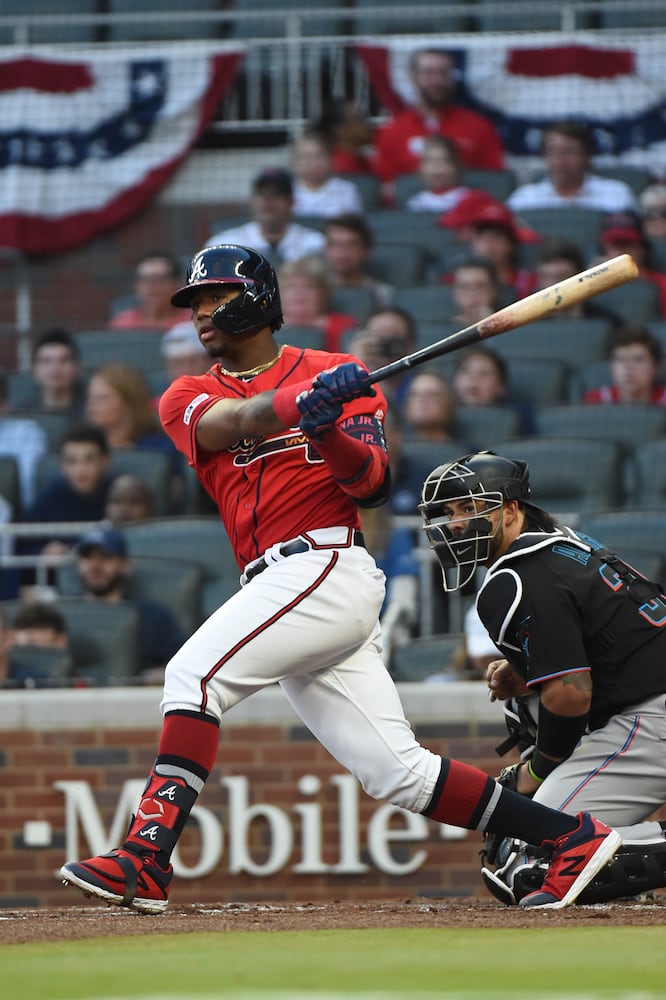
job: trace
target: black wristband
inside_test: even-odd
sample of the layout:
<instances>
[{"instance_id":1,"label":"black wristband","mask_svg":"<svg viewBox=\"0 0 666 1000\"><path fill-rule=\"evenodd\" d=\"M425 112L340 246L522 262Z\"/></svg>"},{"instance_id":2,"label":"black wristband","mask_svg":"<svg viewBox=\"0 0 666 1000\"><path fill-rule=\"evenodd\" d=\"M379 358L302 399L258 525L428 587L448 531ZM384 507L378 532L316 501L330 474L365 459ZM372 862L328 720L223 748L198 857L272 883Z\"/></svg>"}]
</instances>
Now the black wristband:
<instances>
[{"instance_id":1,"label":"black wristband","mask_svg":"<svg viewBox=\"0 0 666 1000\"><path fill-rule=\"evenodd\" d=\"M588 713L578 716L567 716L557 715L552 712L540 700L538 712L538 726L536 743L537 749L547 756L561 760L568 758L585 731L588 718Z\"/></svg>"},{"instance_id":2,"label":"black wristband","mask_svg":"<svg viewBox=\"0 0 666 1000\"><path fill-rule=\"evenodd\" d=\"M527 764L528 773L536 780L541 782L559 766L559 762L545 757L540 753L538 749L535 749Z\"/></svg>"}]
</instances>

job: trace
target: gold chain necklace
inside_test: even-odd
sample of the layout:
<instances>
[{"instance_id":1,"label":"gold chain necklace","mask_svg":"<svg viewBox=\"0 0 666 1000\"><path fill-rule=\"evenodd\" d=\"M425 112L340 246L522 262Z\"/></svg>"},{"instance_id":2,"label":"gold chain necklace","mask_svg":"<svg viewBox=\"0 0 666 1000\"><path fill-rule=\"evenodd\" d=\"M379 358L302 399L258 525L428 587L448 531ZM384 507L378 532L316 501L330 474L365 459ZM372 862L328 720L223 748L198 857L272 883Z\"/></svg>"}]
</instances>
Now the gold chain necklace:
<instances>
[{"instance_id":1,"label":"gold chain necklace","mask_svg":"<svg viewBox=\"0 0 666 1000\"><path fill-rule=\"evenodd\" d=\"M277 356L268 362L256 366L250 369L242 371L231 371L227 369L220 364L220 368L221 372L227 375L240 378L249 377L260 374L272 367L280 359L283 349L283 344L279 349Z\"/></svg>"}]
</instances>

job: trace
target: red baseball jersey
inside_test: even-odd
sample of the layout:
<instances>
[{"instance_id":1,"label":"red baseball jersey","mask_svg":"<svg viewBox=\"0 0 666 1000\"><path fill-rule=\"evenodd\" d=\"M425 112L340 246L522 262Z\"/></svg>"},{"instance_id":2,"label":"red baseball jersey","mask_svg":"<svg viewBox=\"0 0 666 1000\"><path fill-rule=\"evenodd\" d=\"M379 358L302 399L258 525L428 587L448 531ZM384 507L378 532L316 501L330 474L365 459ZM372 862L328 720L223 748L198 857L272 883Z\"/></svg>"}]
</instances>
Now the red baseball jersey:
<instances>
[{"instance_id":1,"label":"red baseball jersey","mask_svg":"<svg viewBox=\"0 0 666 1000\"><path fill-rule=\"evenodd\" d=\"M419 168L424 136L440 134L451 139L456 143L465 166L470 168L497 169L504 167L504 153L499 135L491 122L476 112L450 104L441 111L436 119L428 121L413 107L399 113L390 121L378 129L375 138L374 170L383 182L393 181L396 176L416 172Z\"/></svg>"},{"instance_id":2,"label":"red baseball jersey","mask_svg":"<svg viewBox=\"0 0 666 1000\"><path fill-rule=\"evenodd\" d=\"M280 357L272 367L247 381L224 373L216 364L205 375L180 377L172 383L161 397L159 411L164 429L194 469L200 482L217 504L240 568L256 558L272 545L293 538L304 531L340 525L361 528L360 515L355 501L341 489L307 437L296 427L261 438L240 440L226 450L208 453L197 446L196 427L203 414L221 398L249 398L262 392L300 382L340 363L358 360L350 356L284 346ZM367 428L367 440L376 442L382 434L387 402L378 387L376 396L361 398L345 405L339 425L350 426L354 437L364 440L364 424Z\"/></svg>"}]
</instances>

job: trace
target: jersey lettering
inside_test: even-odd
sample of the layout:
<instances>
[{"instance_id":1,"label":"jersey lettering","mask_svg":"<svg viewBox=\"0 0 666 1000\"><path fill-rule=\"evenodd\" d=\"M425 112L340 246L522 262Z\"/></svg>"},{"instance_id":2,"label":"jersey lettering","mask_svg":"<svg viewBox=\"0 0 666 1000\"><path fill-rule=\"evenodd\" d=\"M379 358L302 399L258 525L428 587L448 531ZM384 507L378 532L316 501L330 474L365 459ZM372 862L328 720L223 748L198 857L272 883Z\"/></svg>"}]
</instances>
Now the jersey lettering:
<instances>
[{"instance_id":1,"label":"jersey lettering","mask_svg":"<svg viewBox=\"0 0 666 1000\"><path fill-rule=\"evenodd\" d=\"M606 563L602 563L599 569L599 573L607 586L609 586L611 590L618 591L623 585L623 581L619 574Z\"/></svg>"},{"instance_id":2,"label":"jersey lettering","mask_svg":"<svg viewBox=\"0 0 666 1000\"><path fill-rule=\"evenodd\" d=\"M655 597L641 605L638 609L639 613L643 617L656 627L663 627L666 623L666 601L661 597Z\"/></svg>"},{"instance_id":3,"label":"jersey lettering","mask_svg":"<svg viewBox=\"0 0 666 1000\"><path fill-rule=\"evenodd\" d=\"M587 565L590 557L590 553L584 551L567 545L559 545L555 544L552 548L553 553L567 557L581 563L583 565Z\"/></svg>"},{"instance_id":4,"label":"jersey lettering","mask_svg":"<svg viewBox=\"0 0 666 1000\"><path fill-rule=\"evenodd\" d=\"M292 432L288 432L280 436L263 439L244 439L233 446L228 450L235 453L233 460L235 466L244 467L256 461L294 449L305 449L307 463L314 464L323 462L312 446L306 435Z\"/></svg>"}]
</instances>

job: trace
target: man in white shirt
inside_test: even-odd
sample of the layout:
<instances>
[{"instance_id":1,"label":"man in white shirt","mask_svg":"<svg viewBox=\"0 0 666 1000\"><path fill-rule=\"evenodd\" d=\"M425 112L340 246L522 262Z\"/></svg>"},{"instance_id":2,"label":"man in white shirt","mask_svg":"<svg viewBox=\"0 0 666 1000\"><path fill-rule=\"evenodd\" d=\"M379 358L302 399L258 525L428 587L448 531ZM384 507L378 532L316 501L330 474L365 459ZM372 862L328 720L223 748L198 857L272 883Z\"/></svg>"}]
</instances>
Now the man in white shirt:
<instances>
[{"instance_id":1,"label":"man in white shirt","mask_svg":"<svg viewBox=\"0 0 666 1000\"><path fill-rule=\"evenodd\" d=\"M0 371L0 455L14 457L17 463L20 489L20 499L22 508L27 507L35 497L37 467L40 460L48 450L48 440L45 432L36 421L23 416L15 417L8 412L8 396L7 377L5 372ZM18 516L20 512L15 511L13 515Z\"/></svg>"},{"instance_id":2,"label":"man in white shirt","mask_svg":"<svg viewBox=\"0 0 666 1000\"><path fill-rule=\"evenodd\" d=\"M551 208L570 206L594 209L609 213L637 210L636 199L630 187L621 181L596 175L589 171L594 148L593 136L590 130L584 123L575 121L555 122L545 128L542 145L546 174L542 180L518 186L507 199L507 204L514 213L535 208Z\"/></svg>"},{"instance_id":3,"label":"man in white shirt","mask_svg":"<svg viewBox=\"0 0 666 1000\"><path fill-rule=\"evenodd\" d=\"M323 234L293 221L294 194L291 173L281 168L267 168L256 177L252 185L251 206L251 222L215 233L206 242L206 246L225 244L241 245L259 251L268 257L275 266L307 256L320 253L323 249L325 241Z\"/></svg>"}]
</instances>

